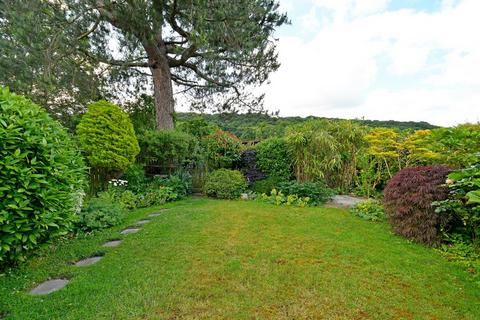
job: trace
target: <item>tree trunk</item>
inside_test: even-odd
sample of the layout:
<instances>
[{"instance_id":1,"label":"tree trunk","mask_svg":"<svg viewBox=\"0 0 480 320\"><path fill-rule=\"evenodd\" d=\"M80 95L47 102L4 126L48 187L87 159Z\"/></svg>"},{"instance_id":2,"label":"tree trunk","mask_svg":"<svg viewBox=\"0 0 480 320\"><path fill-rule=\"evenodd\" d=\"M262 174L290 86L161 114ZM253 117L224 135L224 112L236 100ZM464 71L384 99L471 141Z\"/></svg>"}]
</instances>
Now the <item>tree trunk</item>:
<instances>
[{"instance_id":1,"label":"tree trunk","mask_svg":"<svg viewBox=\"0 0 480 320\"><path fill-rule=\"evenodd\" d=\"M163 52L159 52L158 48L145 48L149 59L150 69L152 74L153 80L154 97L156 113L156 124L157 130L166 130L174 128L173 116L174 110L174 104L172 84L170 70L166 56L162 56Z\"/></svg>"}]
</instances>

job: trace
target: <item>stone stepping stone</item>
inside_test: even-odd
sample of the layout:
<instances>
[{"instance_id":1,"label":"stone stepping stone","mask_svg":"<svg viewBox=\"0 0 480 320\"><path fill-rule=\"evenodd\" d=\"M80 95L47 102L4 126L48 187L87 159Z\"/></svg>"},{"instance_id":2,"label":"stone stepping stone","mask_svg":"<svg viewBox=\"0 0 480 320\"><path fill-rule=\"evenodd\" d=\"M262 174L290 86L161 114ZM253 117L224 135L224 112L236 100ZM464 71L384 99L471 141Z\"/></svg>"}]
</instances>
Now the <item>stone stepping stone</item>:
<instances>
[{"instance_id":1,"label":"stone stepping stone","mask_svg":"<svg viewBox=\"0 0 480 320\"><path fill-rule=\"evenodd\" d=\"M144 220L140 220L137 222L135 223L138 225L143 225L151 222L151 220L145 219Z\"/></svg>"},{"instance_id":2,"label":"stone stepping stone","mask_svg":"<svg viewBox=\"0 0 480 320\"><path fill-rule=\"evenodd\" d=\"M151 213L153 214L149 214L148 217L155 218L153 217L157 217L161 215L160 213Z\"/></svg>"},{"instance_id":3,"label":"stone stepping stone","mask_svg":"<svg viewBox=\"0 0 480 320\"><path fill-rule=\"evenodd\" d=\"M120 245L122 241L123 240L113 240L109 241L103 244L103 247L116 247Z\"/></svg>"},{"instance_id":4,"label":"stone stepping stone","mask_svg":"<svg viewBox=\"0 0 480 320\"><path fill-rule=\"evenodd\" d=\"M346 195L337 195L333 197L332 198L327 204L329 206L344 208L350 208L362 201L366 200L367 199Z\"/></svg>"},{"instance_id":5,"label":"stone stepping stone","mask_svg":"<svg viewBox=\"0 0 480 320\"><path fill-rule=\"evenodd\" d=\"M69 282L69 280L65 279L53 279L44 282L39 285L30 291L31 296L32 295L42 295L49 294L56 291L61 289L66 286Z\"/></svg>"},{"instance_id":6,"label":"stone stepping stone","mask_svg":"<svg viewBox=\"0 0 480 320\"><path fill-rule=\"evenodd\" d=\"M122 231L121 232L122 235L133 234L131 233L136 233L141 230L139 229L141 228L135 228L132 227L125 229Z\"/></svg>"},{"instance_id":7,"label":"stone stepping stone","mask_svg":"<svg viewBox=\"0 0 480 320\"><path fill-rule=\"evenodd\" d=\"M92 265L96 263L102 259L104 257L102 256L93 256L95 257L91 257L80 260L75 263L76 266L87 266Z\"/></svg>"}]
</instances>

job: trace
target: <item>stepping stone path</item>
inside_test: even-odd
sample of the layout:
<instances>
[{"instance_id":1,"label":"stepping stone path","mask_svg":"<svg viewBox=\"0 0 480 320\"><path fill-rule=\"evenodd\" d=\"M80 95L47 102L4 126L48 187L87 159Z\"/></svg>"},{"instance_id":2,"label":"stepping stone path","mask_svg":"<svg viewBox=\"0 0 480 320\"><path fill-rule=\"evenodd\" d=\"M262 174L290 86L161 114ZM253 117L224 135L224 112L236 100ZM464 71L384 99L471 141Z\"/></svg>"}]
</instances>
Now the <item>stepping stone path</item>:
<instances>
[{"instance_id":1,"label":"stepping stone path","mask_svg":"<svg viewBox=\"0 0 480 320\"><path fill-rule=\"evenodd\" d=\"M96 263L102 259L104 257L100 256L93 256L95 257L91 257L80 260L75 263L76 266L87 266L92 265Z\"/></svg>"},{"instance_id":2,"label":"stepping stone path","mask_svg":"<svg viewBox=\"0 0 480 320\"><path fill-rule=\"evenodd\" d=\"M38 286L30 291L30 294L35 295L40 295L49 294L56 291L61 289L66 286L69 282L69 280L65 279L53 279L42 283Z\"/></svg>"},{"instance_id":3,"label":"stepping stone path","mask_svg":"<svg viewBox=\"0 0 480 320\"><path fill-rule=\"evenodd\" d=\"M53 279L44 282L39 285L30 291L30 295L46 295L61 289L67 285L70 280L66 279ZM75 266L87 266L95 264L103 258L103 256L94 256L80 260L75 263ZM123 240L110 240L103 244L103 247L115 247L120 245ZM141 228L129 227L120 232L123 235L139 232ZM169 210L165 208L159 212L150 214L147 216L151 218L160 216L162 214L160 212ZM137 221L136 225L143 225L151 222L151 220L147 219ZM2 315L0 312L0 320Z\"/></svg>"},{"instance_id":4,"label":"stepping stone path","mask_svg":"<svg viewBox=\"0 0 480 320\"><path fill-rule=\"evenodd\" d=\"M104 244L103 243L103 247L116 247L120 245L122 241L123 240L112 240L110 241L109 241Z\"/></svg>"},{"instance_id":5,"label":"stepping stone path","mask_svg":"<svg viewBox=\"0 0 480 320\"><path fill-rule=\"evenodd\" d=\"M345 195L335 195L327 204L327 205L335 207L350 208L357 204L358 203L363 201L366 199Z\"/></svg>"},{"instance_id":6,"label":"stepping stone path","mask_svg":"<svg viewBox=\"0 0 480 320\"><path fill-rule=\"evenodd\" d=\"M153 214L149 214L148 217L155 218L153 217L157 217L161 215L160 213L151 213Z\"/></svg>"},{"instance_id":7,"label":"stepping stone path","mask_svg":"<svg viewBox=\"0 0 480 320\"><path fill-rule=\"evenodd\" d=\"M148 215L148 217L152 218L157 217L161 215L161 211L162 212L169 210L170 209L164 208L162 209L160 209L159 212L153 213Z\"/></svg>"},{"instance_id":8,"label":"stepping stone path","mask_svg":"<svg viewBox=\"0 0 480 320\"><path fill-rule=\"evenodd\" d=\"M132 227L125 229L122 231L121 230L121 234L126 235L126 234L130 234L138 232L141 229L139 228L135 228Z\"/></svg>"}]
</instances>

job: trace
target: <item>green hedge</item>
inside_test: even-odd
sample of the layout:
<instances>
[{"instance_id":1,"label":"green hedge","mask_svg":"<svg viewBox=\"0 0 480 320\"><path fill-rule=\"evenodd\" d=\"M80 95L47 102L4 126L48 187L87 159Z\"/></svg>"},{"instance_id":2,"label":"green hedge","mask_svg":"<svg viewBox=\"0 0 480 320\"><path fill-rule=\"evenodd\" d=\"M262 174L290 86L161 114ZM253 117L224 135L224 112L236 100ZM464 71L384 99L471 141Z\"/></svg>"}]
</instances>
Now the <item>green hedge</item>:
<instances>
[{"instance_id":1,"label":"green hedge","mask_svg":"<svg viewBox=\"0 0 480 320\"><path fill-rule=\"evenodd\" d=\"M0 89L0 238L0 265L25 260L27 252L34 249L49 239L67 232L71 229L77 213L80 209L83 193L85 167L81 156L67 131L41 108L29 100L11 93L6 89Z\"/></svg>"}]
</instances>

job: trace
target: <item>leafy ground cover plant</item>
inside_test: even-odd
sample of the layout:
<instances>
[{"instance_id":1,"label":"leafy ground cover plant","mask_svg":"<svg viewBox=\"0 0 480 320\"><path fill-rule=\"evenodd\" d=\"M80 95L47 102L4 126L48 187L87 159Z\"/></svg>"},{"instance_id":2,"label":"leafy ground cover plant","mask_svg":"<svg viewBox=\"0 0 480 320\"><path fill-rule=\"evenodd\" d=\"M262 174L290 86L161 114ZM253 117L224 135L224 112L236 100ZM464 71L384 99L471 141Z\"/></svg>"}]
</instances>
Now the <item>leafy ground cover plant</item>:
<instances>
[{"instance_id":1,"label":"leafy ground cover plant","mask_svg":"<svg viewBox=\"0 0 480 320\"><path fill-rule=\"evenodd\" d=\"M65 234L72 229L76 214L81 207L85 182L85 166L79 151L66 130L40 107L29 100L11 93L6 89L0 89L0 266L25 260L27 253L35 249L42 243L57 236Z\"/></svg>"},{"instance_id":2,"label":"leafy ground cover plant","mask_svg":"<svg viewBox=\"0 0 480 320\"><path fill-rule=\"evenodd\" d=\"M124 218L124 211L120 204L110 201L105 197L90 199L86 205L78 215L78 220L76 224L78 229L86 232L108 228L120 224Z\"/></svg>"},{"instance_id":3,"label":"leafy ground cover plant","mask_svg":"<svg viewBox=\"0 0 480 320\"><path fill-rule=\"evenodd\" d=\"M302 197L295 194L289 194L287 195L274 189L268 194L265 193L261 195L260 200L265 201L278 206L280 205L293 206L304 207L310 204L311 202L309 197Z\"/></svg>"},{"instance_id":4,"label":"leafy ground cover plant","mask_svg":"<svg viewBox=\"0 0 480 320\"><path fill-rule=\"evenodd\" d=\"M406 237L415 241L429 245L438 245L441 241L441 229L449 222L449 217L437 213L431 202L445 200L448 196L448 190L444 185L447 176L451 169L445 166L427 166L423 167L406 168L400 171L389 181L384 191L384 205L389 221L392 226L395 233Z\"/></svg>"},{"instance_id":5,"label":"leafy ground cover plant","mask_svg":"<svg viewBox=\"0 0 480 320\"><path fill-rule=\"evenodd\" d=\"M223 169L219 169L210 173L207 178L204 188L205 194L208 196L223 199L235 199L239 198L241 193L246 190L247 185L245 179L240 171L236 170Z\"/></svg>"},{"instance_id":6,"label":"leafy ground cover plant","mask_svg":"<svg viewBox=\"0 0 480 320\"><path fill-rule=\"evenodd\" d=\"M382 205L379 201L372 199L368 199L357 204L353 206L350 210L351 213L365 220L374 221L372 222L382 221L386 218L384 209Z\"/></svg>"},{"instance_id":7,"label":"leafy ground cover plant","mask_svg":"<svg viewBox=\"0 0 480 320\"><path fill-rule=\"evenodd\" d=\"M302 198L309 197L309 204L314 206L322 204L328 201L332 196L336 194L335 190L329 188L324 184L320 182L306 182L289 181L287 182L279 183L278 190L287 195L295 195Z\"/></svg>"}]
</instances>

